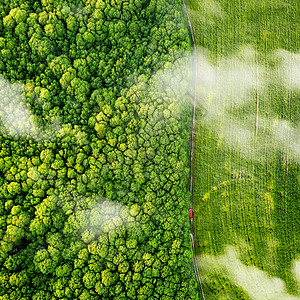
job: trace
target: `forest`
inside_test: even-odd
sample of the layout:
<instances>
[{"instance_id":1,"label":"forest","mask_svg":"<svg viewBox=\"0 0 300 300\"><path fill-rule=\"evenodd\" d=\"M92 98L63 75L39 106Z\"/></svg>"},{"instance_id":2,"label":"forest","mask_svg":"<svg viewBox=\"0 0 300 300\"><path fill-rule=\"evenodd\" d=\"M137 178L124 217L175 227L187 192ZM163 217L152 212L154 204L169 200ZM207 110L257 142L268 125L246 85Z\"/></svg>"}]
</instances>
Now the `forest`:
<instances>
[{"instance_id":1,"label":"forest","mask_svg":"<svg viewBox=\"0 0 300 300\"><path fill-rule=\"evenodd\" d=\"M1 0L0 8L0 298L4 300L93 299L143 299L178 300L199 299L195 277L193 272L188 211L190 198L189 187L189 142L191 125L191 95L187 71L175 72L174 65L185 65L189 63L188 55L192 50L185 13L180 0L132 0L128 1L86 0ZM175 87L178 83L184 92L178 93Z\"/></svg>"}]
</instances>

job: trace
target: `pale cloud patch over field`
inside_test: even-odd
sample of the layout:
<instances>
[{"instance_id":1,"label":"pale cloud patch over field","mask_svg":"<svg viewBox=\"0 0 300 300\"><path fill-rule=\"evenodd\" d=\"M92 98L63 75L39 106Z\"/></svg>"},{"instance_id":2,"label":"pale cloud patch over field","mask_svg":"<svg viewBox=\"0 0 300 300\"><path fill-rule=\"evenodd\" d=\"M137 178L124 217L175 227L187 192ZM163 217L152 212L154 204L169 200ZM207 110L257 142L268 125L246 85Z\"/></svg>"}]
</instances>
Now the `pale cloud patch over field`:
<instances>
[{"instance_id":1,"label":"pale cloud patch over field","mask_svg":"<svg viewBox=\"0 0 300 300\"><path fill-rule=\"evenodd\" d=\"M274 135L279 143L281 144L281 148L291 155L291 157L299 159L300 157L300 128L293 128L288 121L282 120L281 121L277 120L272 123L274 124L273 125L274 129L273 128Z\"/></svg>"},{"instance_id":2,"label":"pale cloud patch over field","mask_svg":"<svg viewBox=\"0 0 300 300\"><path fill-rule=\"evenodd\" d=\"M198 104L205 114L202 118L202 123L210 127L222 137L226 143L237 148L244 154L251 157L251 153L255 139L255 124L256 120L255 111L255 92L263 90L265 82L265 76L263 68L253 61L254 54L252 49L246 47L235 56L220 59L218 62L213 64L209 59L208 52L203 49L198 50L197 98ZM240 108L250 104L252 113L248 114L246 119L240 118L244 115L233 115L232 110Z\"/></svg>"},{"instance_id":3,"label":"pale cloud patch over field","mask_svg":"<svg viewBox=\"0 0 300 300\"><path fill-rule=\"evenodd\" d=\"M209 58L208 51L200 49L198 53L197 100L203 114L200 118L203 125L208 126L220 136L226 144L236 149L248 159L263 159L265 151L281 150L296 160L300 160L300 129L288 120L281 120L272 109L266 112L267 103L272 100L273 94L267 91L269 84L280 84L282 89L295 90L300 88L300 54L294 54L281 50L271 55L278 60L275 67L267 69L257 62L255 49L245 45L233 56L220 59L213 64Z\"/></svg>"},{"instance_id":4,"label":"pale cloud patch over field","mask_svg":"<svg viewBox=\"0 0 300 300\"><path fill-rule=\"evenodd\" d=\"M274 55L280 62L279 73L280 79L284 86L290 90L296 89L299 90L300 88L300 53L292 53L288 51L282 49L277 51Z\"/></svg>"},{"instance_id":5,"label":"pale cloud patch over field","mask_svg":"<svg viewBox=\"0 0 300 300\"><path fill-rule=\"evenodd\" d=\"M236 285L243 289L253 300L299 300L300 298L288 294L284 283L280 278L272 277L267 273L254 266L246 266L239 258L236 249L232 246L227 246L224 254L218 256L204 255L198 257L198 262L202 271L206 275L202 276L205 281L209 281L209 274L214 273L219 273L231 280ZM295 268L299 277L299 260Z\"/></svg>"},{"instance_id":6,"label":"pale cloud patch over field","mask_svg":"<svg viewBox=\"0 0 300 300\"><path fill-rule=\"evenodd\" d=\"M295 260L292 268L293 270L293 272L297 281L300 283L300 259L296 260Z\"/></svg>"},{"instance_id":7,"label":"pale cloud patch over field","mask_svg":"<svg viewBox=\"0 0 300 300\"><path fill-rule=\"evenodd\" d=\"M198 92L200 104L204 107L210 118L217 118L222 117L227 110L234 106L240 105L252 99L250 93L256 89L262 88L264 80L263 79L263 70L258 64L251 64L235 57L221 59L217 64L213 64L209 61L207 53L203 50L198 52L198 76L197 80L198 84Z\"/></svg>"}]
</instances>

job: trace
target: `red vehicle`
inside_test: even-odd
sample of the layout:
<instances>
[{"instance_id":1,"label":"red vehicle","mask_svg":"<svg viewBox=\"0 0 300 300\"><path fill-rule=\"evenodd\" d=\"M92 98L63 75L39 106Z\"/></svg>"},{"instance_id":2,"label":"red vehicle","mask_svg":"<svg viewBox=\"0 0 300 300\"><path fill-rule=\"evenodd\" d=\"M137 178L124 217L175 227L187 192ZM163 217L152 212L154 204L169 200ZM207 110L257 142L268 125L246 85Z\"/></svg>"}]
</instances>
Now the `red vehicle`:
<instances>
[{"instance_id":1,"label":"red vehicle","mask_svg":"<svg viewBox=\"0 0 300 300\"><path fill-rule=\"evenodd\" d=\"M190 208L189 211L189 217L192 218L193 218L193 209Z\"/></svg>"}]
</instances>

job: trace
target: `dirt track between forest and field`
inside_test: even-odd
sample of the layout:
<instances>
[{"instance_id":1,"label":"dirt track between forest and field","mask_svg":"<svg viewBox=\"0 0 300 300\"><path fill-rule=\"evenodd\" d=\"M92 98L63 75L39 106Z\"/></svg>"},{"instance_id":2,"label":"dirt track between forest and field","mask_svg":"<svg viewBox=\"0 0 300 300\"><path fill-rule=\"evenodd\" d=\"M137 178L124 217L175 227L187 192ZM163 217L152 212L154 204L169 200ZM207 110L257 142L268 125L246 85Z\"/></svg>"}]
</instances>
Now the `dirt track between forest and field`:
<instances>
[{"instance_id":1,"label":"dirt track between forest and field","mask_svg":"<svg viewBox=\"0 0 300 300\"><path fill-rule=\"evenodd\" d=\"M193 84L194 95L193 93L193 106L192 123L192 127L190 149L190 190L191 195L190 208L193 208L193 201L194 193L193 195L194 187L194 163L196 128L196 113L197 91L197 81L198 67L197 50L194 33L187 6L185 0L181 0L188 20L189 25L189 29L193 44L193 61L194 59L193 66L194 67L193 74L194 79ZM201 294L202 300L205 300L202 284L197 263L196 254L194 232L195 232L194 227L193 217L190 221L191 229L191 238L193 253L193 264L196 278L199 290Z\"/></svg>"}]
</instances>

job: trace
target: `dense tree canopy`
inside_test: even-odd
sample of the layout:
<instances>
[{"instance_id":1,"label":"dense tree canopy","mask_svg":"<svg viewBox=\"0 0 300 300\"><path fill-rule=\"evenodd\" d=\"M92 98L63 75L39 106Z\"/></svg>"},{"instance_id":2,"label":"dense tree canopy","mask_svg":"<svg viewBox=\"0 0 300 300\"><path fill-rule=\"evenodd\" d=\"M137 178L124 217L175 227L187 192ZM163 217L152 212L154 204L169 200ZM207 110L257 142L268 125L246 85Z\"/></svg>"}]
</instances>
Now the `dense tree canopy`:
<instances>
[{"instance_id":1,"label":"dense tree canopy","mask_svg":"<svg viewBox=\"0 0 300 300\"><path fill-rule=\"evenodd\" d=\"M193 274L187 210L189 205L188 180L188 147L191 107L179 105L168 77L162 77L175 62L184 61L185 52L191 49L184 12L179 1L99 1L16 0L0 2L0 123L0 299L197 299L196 283ZM181 100L188 101L189 95L183 95ZM187 74L180 74L182 82Z\"/></svg>"}]
</instances>

